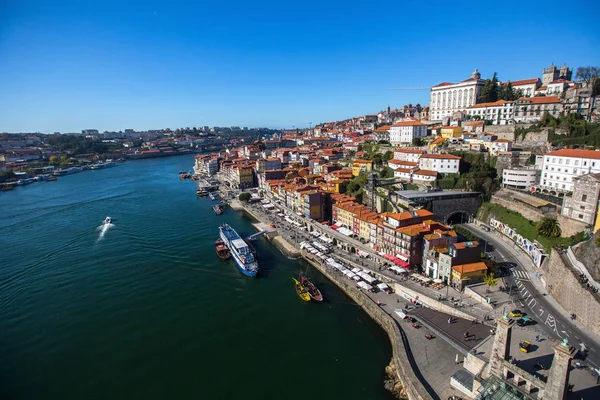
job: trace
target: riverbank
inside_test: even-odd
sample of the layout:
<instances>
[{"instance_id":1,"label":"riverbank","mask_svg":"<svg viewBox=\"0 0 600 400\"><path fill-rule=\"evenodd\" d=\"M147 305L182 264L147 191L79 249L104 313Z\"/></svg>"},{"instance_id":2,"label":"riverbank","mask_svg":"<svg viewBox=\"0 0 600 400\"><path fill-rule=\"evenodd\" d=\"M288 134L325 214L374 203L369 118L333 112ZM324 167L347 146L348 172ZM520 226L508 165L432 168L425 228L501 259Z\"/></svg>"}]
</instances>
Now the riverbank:
<instances>
[{"instance_id":1,"label":"riverbank","mask_svg":"<svg viewBox=\"0 0 600 400\"><path fill-rule=\"evenodd\" d=\"M395 374L392 386L392 391L398 398L423 400L432 398L415 373L414 362L409 349L409 344L404 333L393 318L381 309L376 303L363 293L334 274L321 264L310 258L305 252L297 250L294 244L288 241L279 234L271 241L287 254L296 254L303 257L307 262L311 264L355 302L379 325L385 330L392 347L392 355L391 368L385 368L389 376L391 372ZM243 211L249 216L264 224L269 224L238 200L232 200L230 204L233 210Z\"/></svg>"}]
</instances>

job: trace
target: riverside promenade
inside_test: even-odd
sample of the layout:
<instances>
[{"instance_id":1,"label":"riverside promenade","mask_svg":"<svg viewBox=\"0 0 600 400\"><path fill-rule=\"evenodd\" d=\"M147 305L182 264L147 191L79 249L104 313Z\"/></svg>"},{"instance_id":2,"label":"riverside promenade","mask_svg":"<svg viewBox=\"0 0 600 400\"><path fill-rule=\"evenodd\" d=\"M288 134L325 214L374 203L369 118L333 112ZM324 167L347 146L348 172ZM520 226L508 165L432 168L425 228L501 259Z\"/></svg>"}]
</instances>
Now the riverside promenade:
<instances>
[{"instance_id":1,"label":"riverside promenade","mask_svg":"<svg viewBox=\"0 0 600 400\"><path fill-rule=\"evenodd\" d=\"M248 215L266 225L276 224L279 234L272 239L273 243L289 256L301 256L341 289L367 312L387 333L393 350L392 368L386 369L394 371L403 389L399 391L410 399L442 399L461 394L450 386L450 377L462 367L463 350L459 351L436 334L434 340L425 339L425 334L434 334L426 328L415 329L396 314L393 310L411 306L410 301L405 297L394 294L365 292L356 287L356 282L349 280L342 275L315 260L297 248L302 239L303 233L294 229L287 229L265 212L260 209L233 199L230 204L234 210L244 211ZM453 328L466 330L471 327L471 321L458 317ZM450 315L441 314L445 319ZM425 320L420 318L426 327ZM460 357L459 363L454 361ZM383 279L384 275L377 274Z\"/></svg>"}]
</instances>

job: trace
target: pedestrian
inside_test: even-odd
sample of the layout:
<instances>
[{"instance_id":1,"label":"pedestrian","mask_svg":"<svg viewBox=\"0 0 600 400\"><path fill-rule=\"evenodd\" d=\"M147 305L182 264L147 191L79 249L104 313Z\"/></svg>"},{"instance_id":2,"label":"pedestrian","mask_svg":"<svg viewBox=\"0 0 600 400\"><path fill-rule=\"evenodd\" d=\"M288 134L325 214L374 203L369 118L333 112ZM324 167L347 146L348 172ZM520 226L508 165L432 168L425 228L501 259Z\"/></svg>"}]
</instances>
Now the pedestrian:
<instances>
[{"instance_id":1,"label":"pedestrian","mask_svg":"<svg viewBox=\"0 0 600 400\"><path fill-rule=\"evenodd\" d=\"M458 364L459 362L459 356L460 355L456 354L455 359L455 364Z\"/></svg>"},{"instance_id":2,"label":"pedestrian","mask_svg":"<svg viewBox=\"0 0 600 400\"><path fill-rule=\"evenodd\" d=\"M451 322L451 318L448 318L447 323L450 324Z\"/></svg>"},{"instance_id":3,"label":"pedestrian","mask_svg":"<svg viewBox=\"0 0 600 400\"><path fill-rule=\"evenodd\" d=\"M536 335L535 341L538 342L540 341L540 335Z\"/></svg>"}]
</instances>

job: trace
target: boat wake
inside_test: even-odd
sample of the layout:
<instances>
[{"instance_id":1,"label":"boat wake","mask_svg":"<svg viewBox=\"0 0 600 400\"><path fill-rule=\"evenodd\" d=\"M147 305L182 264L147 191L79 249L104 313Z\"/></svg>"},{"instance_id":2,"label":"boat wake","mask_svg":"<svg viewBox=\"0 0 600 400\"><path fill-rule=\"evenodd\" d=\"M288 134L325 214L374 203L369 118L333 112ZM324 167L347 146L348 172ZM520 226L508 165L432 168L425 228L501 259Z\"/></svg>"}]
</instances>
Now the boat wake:
<instances>
[{"instance_id":1,"label":"boat wake","mask_svg":"<svg viewBox=\"0 0 600 400\"><path fill-rule=\"evenodd\" d=\"M99 233L97 240L97 242L101 241L110 228L111 228L115 226L111 221L109 217L106 217L106 220L99 226L95 229L100 232Z\"/></svg>"}]
</instances>

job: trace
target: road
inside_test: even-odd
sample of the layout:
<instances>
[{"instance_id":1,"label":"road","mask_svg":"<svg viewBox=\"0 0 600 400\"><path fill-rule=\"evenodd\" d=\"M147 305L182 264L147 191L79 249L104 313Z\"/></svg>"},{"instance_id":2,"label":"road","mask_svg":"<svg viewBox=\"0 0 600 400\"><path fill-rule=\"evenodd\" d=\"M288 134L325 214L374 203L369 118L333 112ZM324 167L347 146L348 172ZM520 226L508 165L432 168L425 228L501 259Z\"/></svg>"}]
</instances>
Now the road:
<instances>
[{"instance_id":1,"label":"road","mask_svg":"<svg viewBox=\"0 0 600 400\"><path fill-rule=\"evenodd\" d=\"M586 349L587 353L584 364L589 364L600 375L600 347L596 338L590 335L571 322L566 312L553 304L555 301L543 289L540 281L534 284L533 280L537 279L535 267L527 255L519 249L512 246L497 236L499 233L486 232L474 224L464 224L463 227L469 230L494 247L494 251L487 251L493 254L497 262L508 262L517 264L510 276L503 278L507 287L514 286L510 293L515 307L525 312L537 322L536 328L538 328L550 336L562 341L566 337L570 344L579 350Z\"/></svg>"}]
</instances>

